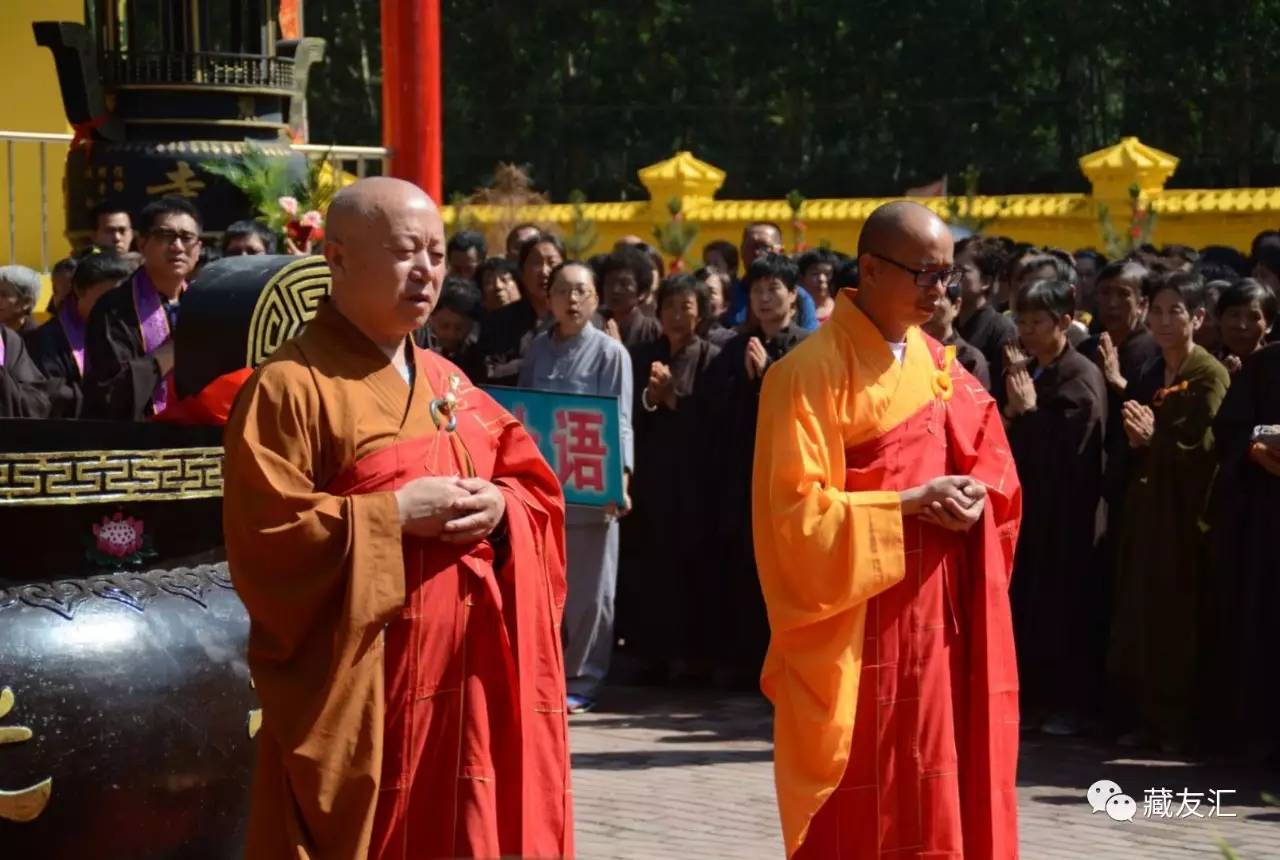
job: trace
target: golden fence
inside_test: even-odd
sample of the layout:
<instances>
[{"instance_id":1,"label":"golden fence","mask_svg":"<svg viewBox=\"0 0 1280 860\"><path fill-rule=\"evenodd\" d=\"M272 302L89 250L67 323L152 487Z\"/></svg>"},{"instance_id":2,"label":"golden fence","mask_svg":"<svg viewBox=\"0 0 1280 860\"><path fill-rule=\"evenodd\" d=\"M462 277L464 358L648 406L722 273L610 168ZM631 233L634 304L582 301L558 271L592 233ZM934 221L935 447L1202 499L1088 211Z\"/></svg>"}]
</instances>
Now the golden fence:
<instances>
[{"instance_id":1,"label":"golden fence","mask_svg":"<svg viewBox=\"0 0 1280 860\"><path fill-rule=\"evenodd\" d=\"M1247 251L1254 235L1263 230L1280 228L1280 188L1246 189L1164 189L1179 160L1129 137L1110 147L1081 157L1079 164L1092 189L1090 194L1022 194L949 198L915 198L947 219L988 221L983 232L1070 250L1089 247L1108 251L1101 212L1105 212L1121 242L1133 241L1128 233L1134 208L1149 209L1157 215L1149 239L1156 244L1177 243L1200 247L1219 243ZM638 172L650 195L649 201L544 205L508 208L462 204L445 207L445 221L452 229L462 223L485 233L491 250L500 250L505 232L512 224L529 220L566 235L594 233L594 240L581 256L608 251L619 238L632 234L655 244L654 229L671 220L669 201L679 199L682 218L700 229L685 258L696 263L703 245L719 238L738 244L744 228L753 221L773 221L781 227L787 247L827 245L838 251L853 252L863 222L873 209L893 198L809 199L795 212L786 200L717 200L714 195L724 183L725 173L687 151Z\"/></svg>"},{"instance_id":2,"label":"golden fence","mask_svg":"<svg viewBox=\"0 0 1280 860\"><path fill-rule=\"evenodd\" d=\"M1126 241L1133 205L1155 212L1156 220L1150 238L1155 244L1228 245L1247 251L1253 237L1262 230L1280 228L1280 188L1166 189L1165 185L1177 168L1178 159L1129 137L1110 147L1081 157L1080 168L1092 187L1090 194L1017 194L997 196L915 198L944 217L987 222L984 232L1071 250L1090 247L1108 251L1099 212L1107 211L1116 232ZM654 230L670 221L669 201L680 200L682 218L699 230L685 257L692 264L699 259L702 245L720 238L738 244L744 227L755 220L779 223L787 247L828 245L838 251L852 252L867 214L891 198L806 199L795 212L786 200L718 200L714 196L724 183L725 172L682 151L671 158L638 171L649 200L511 207L460 204L443 207L446 224L455 229L460 223L484 231L493 252L500 253L507 229L518 222L531 221L567 236L593 236L579 256L608 251L618 239L631 234L655 244ZM49 188L61 183L68 134L0 133L0 262L20 262L43 272L69 250L60 221L63 201ZM379 147L312 146L297 148L356 178L370 166L382 173L388 151Z\"/></svg>"}]
</instances>

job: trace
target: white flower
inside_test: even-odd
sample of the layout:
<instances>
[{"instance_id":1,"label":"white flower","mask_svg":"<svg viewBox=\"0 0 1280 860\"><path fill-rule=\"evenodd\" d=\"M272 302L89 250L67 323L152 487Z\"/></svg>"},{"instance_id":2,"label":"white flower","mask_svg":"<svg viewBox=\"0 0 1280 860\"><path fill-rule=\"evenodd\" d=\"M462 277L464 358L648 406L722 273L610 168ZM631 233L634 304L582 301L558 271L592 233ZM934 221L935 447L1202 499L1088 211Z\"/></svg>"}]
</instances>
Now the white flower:
<instances>
[{"instance_id":1,"label":"white flower","mask_svg":"<svg viewBox=\"0 0 1280 860\"><path fill-rule=\"evenodd\" d=\"M283 211L291 217L295 216L298 210L298 202L295 197L287 196L278 198L278 204Z\"/></svg>"}]
</instances>

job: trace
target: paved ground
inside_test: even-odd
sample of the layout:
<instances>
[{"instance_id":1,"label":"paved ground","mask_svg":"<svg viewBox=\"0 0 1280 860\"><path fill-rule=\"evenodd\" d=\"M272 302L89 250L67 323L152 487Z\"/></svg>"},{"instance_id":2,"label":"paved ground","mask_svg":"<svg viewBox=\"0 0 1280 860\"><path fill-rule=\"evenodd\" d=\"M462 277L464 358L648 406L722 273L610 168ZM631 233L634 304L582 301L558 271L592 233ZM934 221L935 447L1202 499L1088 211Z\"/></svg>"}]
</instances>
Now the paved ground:
<instances>
[{"instance_id":1,"label":"paved ground","mask_svg":"<svg viewBox=\"0 0 1280 860\"><path fill-rule=\"evenodd\" d=\"M609 689L597 712L571 718L578 855L585 860L641 860L782 858L782 848L773 797L769 710L765 701L751 697L636 687ZM1019 773L1021 853L1026 860L1149 860L1221 857L1216 840L1226 838L1242 860L1280 859L1280 808L1264 808L1259 792L1280 793L1280 776L1244 767L1169 760L1138 760L1091 743L1024 737ZM1224 795L1221 811L1237 817L1144 818L1144 792L1165 787L1173 794L1173 814L1180 812L1179 792L1204 793L1200 814L1209 812L1209 790L1236 789L1236 795ZM1093 814L1084 797L1089 786L1098 779L1112 779L1135 798L1138 818L1131 822L1114 822L1104 813Z\"/></svg>"}]
</instances>

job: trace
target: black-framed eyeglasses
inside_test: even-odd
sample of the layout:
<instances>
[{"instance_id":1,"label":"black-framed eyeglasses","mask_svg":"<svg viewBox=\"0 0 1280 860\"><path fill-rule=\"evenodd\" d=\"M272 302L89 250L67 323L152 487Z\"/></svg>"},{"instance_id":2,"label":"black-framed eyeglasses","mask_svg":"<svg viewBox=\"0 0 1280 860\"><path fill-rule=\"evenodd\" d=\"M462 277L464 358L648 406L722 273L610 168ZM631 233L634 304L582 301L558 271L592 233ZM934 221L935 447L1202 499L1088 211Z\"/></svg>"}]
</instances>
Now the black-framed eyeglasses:
<instances>
[{"instance_id":1,"label":"black-framed eyeglasses","mask_svg":"<svg viewBox=\"0 0 1280 860\"><path fill-rule=\"evenodd\" d=\"M914 269L896 260L870 251L869 255L894 266L914 276L916 286L922 288L931 288L940 284L946 289L959 285L963 274L962 270L955 267L933 270L920 270Z\"/></svg>"},{"instance_id":2,"label":"black-framed eyeglasses","mask_svg":"<svg viewBox=\"0 0 1280 860\"><path fill-rule=\"evenodd\" d=\"M149 232L149 236L167 246L178 240L184 249L190 250L200 239L199 234L184 231L180 232L165 228L157 228Z\"/></svg>"}]
</instances>

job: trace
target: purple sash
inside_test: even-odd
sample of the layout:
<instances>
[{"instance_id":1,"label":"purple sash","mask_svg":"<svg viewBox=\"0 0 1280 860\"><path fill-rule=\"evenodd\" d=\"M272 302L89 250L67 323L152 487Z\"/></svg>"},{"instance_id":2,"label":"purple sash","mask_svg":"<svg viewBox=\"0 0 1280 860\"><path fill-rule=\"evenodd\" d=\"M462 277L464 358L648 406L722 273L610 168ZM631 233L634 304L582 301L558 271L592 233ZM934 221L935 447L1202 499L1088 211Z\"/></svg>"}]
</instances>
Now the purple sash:
<instances>
[{"instance_id":1,"label":"purple sash","mask_svg":"<svg viewBox=\"0 0 1280 860\"><path fill-rule=\"evenodd\" d=\"M67 295L56 313L82 379L85 377L86 370L85 359L85 322L80 316L76 307L75 296Z\"/></svg>"},{"instance_id":2,"label":"purple sash","mask_svg":"<svg viewBox=\"0 0 1280 860\"><path fill-rule=\"evenodd\" d=\"M0 333L0 368L4 368L5 364L5 359L6 353L5 342L2 331Z\"/></svg>"},{"instance_id":3,"label":"purple sash","mask_svg":"<svg viewBox=\"0 0 1280 860\"><path fill-rule=\"evenodd\" d=\"M169 322L163 300L145 270L140 268L133 279L132 286L135 311L138 318L140 331L145 353L150 354L167 340L170 334ZM152 396L153 413L158 414L164 410L167 404L168 397L167 382L171 373L161 379Z\"/></svg>"}]
</instances>

